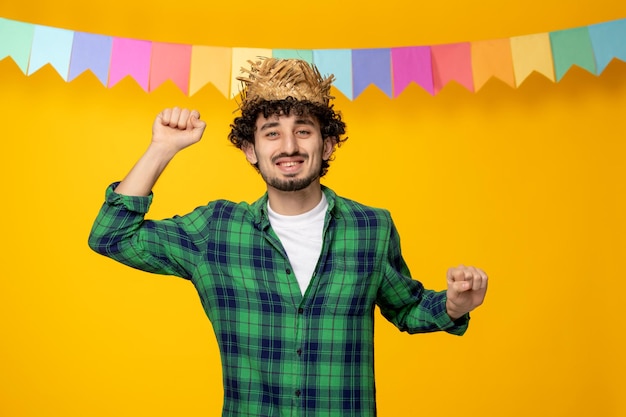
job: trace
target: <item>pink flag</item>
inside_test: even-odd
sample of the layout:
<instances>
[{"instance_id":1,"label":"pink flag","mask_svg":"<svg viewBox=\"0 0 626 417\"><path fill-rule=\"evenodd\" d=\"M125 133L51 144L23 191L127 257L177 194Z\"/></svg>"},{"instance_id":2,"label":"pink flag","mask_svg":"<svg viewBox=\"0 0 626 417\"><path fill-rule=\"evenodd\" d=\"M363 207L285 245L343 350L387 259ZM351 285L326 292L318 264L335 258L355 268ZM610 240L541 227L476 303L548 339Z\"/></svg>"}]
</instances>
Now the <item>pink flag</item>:
<instances>
[{"instance_id":1,"label":"pink flag","mask_svg":"<svg viewBox=\"0 0 626 417\"><path fill-rule=\"evenodd\" d=\"M159 43L155 42L152 46L152 58L151 62L149 90L152 91L166 81L169 80L173 81L184 94L188 96L189 90L190 68L192 47L189 45L165 43Z\"/></svg>"},{"instance_id":2,"label":"pink flag","mask_svg":"<svg viewBox=\"0 0 626 417\"><path fill-rule=\"evenodd\" d=\"M431 52L430 47L426 46L411 47L392 48L391 52L394 86L394 97L397 97L412 81L423 88L432 95L434 95L434 90L432 69Z\"/></svg>"},{"instance_id":3,"label":"pink flag","mask_svg":"<svg viewBox=\"0 0 626 417\"><path fill-rule=\"evenodd\" d=\"M114 38L113 40L109 79L108 87L112 87L125 77L130 76L147 92L149 88L150 65L152 42L123 38Z\"/></svg>"},{"instance_id":4,"label":"pink flag","mask_svg":"<svg viewBox=\"0 0 626 417\"><path fill-rule=\"evenodd\" d=\"M438 93L445 85L451 81L455 81L466 88L470 91L474 91L472 72L471 53L471 49L469 41L464 43L448 44L431 46L433 70L434 87L435 93Z\"/></svg>"}]
</instances>

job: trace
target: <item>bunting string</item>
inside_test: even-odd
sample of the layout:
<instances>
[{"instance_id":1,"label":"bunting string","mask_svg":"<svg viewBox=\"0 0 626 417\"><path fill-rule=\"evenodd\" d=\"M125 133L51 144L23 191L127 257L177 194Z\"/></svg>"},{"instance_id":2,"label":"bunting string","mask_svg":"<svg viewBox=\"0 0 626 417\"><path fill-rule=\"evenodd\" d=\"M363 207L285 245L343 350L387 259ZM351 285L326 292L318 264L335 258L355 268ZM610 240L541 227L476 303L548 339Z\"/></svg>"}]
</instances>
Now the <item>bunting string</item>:
<instances>
[{"instance_id":1,"label":"bunting string","mask_svg":"<svg viewBox=\"0 0 626 417\"><path fill-rule=\"evenodd\" d=\"M574 65L599 76L613 59L626 60L626 19L617 20L563 30L499 39L448 44L368 49L314 49L310 50L219 47L156 42L80 32L0 18L0 60L10 57L28 77L49 63L66 83L71 81L86 71L91 71L106 88L113 87L126 77L131 77L145 92L151 92L168 80L172 82L186 95L193 95L210 82L227 98L239 93L239 83L236 78L247 61L260 57L299 58L316 65L322 74L335 74L335 88L352 101L372 83L391 98L398 97L412 82L434 96L452 81L476 93L493 77L516 89L534 71L554 82L559 82Z\"/></svg>"}]
</instances>

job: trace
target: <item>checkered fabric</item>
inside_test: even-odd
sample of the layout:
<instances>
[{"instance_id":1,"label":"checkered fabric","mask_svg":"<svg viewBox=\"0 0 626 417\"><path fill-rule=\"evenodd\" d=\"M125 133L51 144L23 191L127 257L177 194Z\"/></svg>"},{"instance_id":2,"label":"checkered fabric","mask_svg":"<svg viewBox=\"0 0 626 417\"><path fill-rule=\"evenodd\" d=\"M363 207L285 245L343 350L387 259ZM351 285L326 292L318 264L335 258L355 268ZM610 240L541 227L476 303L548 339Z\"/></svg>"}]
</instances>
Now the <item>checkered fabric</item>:
<instances>
[{"instance_id":1,"label":"checkered fabric","mask_svg":"<svg viewBox=\"0 0 626 417\"><path fill-rule=\"evenodd\" d=\"M196 288L205 311L212 323L221 353L224 391L223 416L375 417L374 346L374 309L377 304L382 314L401 330L411 333L439 331L460 335L467 329L469 315L453 322L445 312L446 293L426 290L419 281L413 280L401 255L399 236L388 212L368 207L338 196L330 189L322 187L330 206L325 220L323 247L313 278L306 292L302 295L284 249L270 225L267 214L267 194L253 204L217 200L186 215L158 221L144 220L153 197L133 197L116 194L114 183L106 190L106 200L94 224L89 240L92 249L129 266L154 273L180 276L190 280Z\"/></svg>"}]
</instances>

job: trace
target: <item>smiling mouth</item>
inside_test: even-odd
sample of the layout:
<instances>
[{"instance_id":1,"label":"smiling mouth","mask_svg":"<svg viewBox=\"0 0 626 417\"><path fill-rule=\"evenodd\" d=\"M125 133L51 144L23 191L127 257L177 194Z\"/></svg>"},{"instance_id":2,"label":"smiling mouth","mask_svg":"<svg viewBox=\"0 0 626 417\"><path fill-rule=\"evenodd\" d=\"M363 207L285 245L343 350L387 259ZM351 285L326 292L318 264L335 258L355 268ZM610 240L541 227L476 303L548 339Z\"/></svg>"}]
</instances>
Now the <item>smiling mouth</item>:
<instances>
[{"instance_id":1,"label":"smiling mouth","mask_svg":"<svg viewBox=\"0 0 626 417\"><path fill-rule=\"evenodd\" d=\"M290 155L286 154L277 155L273 160L274 163L278 168L288 170L293 170L300 166L304 164L307 159L305 155L295 153Z\"/></svg>"},{"instance_id":2,"label":"smiling mouth","mask_svg":"<svg viewBox=\"0 0 626 417\"><path fill-rule=\"evenodd\" d=\"M285 162L281 162L277 163L278 166L283 167L293 167L298 165L302 163L302 161L287 161Z\"/></svg>"}]
</instances>

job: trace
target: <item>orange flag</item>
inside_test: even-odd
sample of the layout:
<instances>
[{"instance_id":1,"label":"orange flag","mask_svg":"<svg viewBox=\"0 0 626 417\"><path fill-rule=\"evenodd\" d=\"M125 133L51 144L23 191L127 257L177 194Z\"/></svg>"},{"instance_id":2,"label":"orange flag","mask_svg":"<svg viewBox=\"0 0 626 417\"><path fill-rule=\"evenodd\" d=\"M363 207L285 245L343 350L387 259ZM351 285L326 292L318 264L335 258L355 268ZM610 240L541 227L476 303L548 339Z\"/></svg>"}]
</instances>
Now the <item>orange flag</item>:
<instances>
[{"instance_id":1,"label":"orange flag","mask_svg":"<svg viewBox=\"0 0 626 417\"><path fill-rule=\"evenodd\" d=\"M229 97L231 74L232 48L224 47L198 46L193 46L192 52L190 82L190 95L194 94L209 83L215 86L225 97Z\"/></svg>"},{"instance_id":2,"label":"orange flag","mask_svg":"<svg viewBox=\"0 0 626 417\"><path fill-rule=\"evenodd\" d=\"M474 86L477 92L492 77L496 77L512 87L515 87L515 81L510 41L508 38L504 39L471 42L471 45Z\"/></svg>"}]
</instances>

